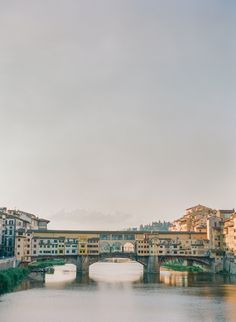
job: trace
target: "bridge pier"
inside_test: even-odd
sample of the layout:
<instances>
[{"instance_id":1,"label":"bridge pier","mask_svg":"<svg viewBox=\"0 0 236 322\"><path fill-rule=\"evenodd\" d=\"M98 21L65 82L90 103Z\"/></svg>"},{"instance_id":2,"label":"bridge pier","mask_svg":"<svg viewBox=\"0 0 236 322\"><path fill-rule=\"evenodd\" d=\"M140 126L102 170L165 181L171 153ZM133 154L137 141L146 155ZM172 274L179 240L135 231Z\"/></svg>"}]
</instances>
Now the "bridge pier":
<instances>
[{"instance_id":1,"label":"bridge pier","mask_svg":"<svg viewBox=\"0 0 236 322\"><path fill-rule=\"evenodd\" d=\"M156 273L155 274L151 273L144 273L143 276L143 282L146 284L160 283L160 274Z\"/></svg>"},{"instance_id":2,"label":"bridge pier","mask_svg":"<svg viewBox=\"0 0 236 322\"><path fill-rule=\"evenodd\" d=\"M157 255L151 255L148 257L147 266L145 270L145 273L159 274L160 272L160 264L159 259Z\"/></svg>"},{"instance_id":3,"label":"bridge pier","mask_svg":"<svg viewBox=\"0 0 236 322\"><path fill-rule=\"evenodd\" d=\"M84 273L88 274L89 272L89 267L90 265L95 263L99 261L100 259L99 255L78 255L76 261L77 273L82 274L80 273Z\"/></svg>"},{"instance_id":4,"label":"bridge pier","mask_svg":"<svg viewBox=\"0 0 236 322\"><path fill-rule=\"evenodd\" d=\"M88 273L89 271L89 265L90 265L89 261L89 257L86 255L80 255L78 256L77 257L77 261L76 265L77 269L77 273Z\"/></svg>"},{"instance_id":5,"label":"bridge pier","mask_svg":"<svg viewBox=\"0 0 236 322\"><path fill-rule=\"evenodd\" d=\"M191 259L187 259L186 262L187 266L193 266L193 260Z\"/></svg>"}]
</instances>

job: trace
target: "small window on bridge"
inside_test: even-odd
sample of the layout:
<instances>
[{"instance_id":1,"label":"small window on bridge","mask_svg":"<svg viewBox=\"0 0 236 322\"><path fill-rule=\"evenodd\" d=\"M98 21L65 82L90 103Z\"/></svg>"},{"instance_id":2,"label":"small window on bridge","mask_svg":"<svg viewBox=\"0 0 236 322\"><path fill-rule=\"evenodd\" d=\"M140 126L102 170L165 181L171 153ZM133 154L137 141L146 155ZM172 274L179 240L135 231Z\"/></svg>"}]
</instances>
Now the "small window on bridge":
<instances>
[{"instance_id":1,"label":"small window on bridge","mask_svg":"<svg viewBox=\"0 0 236 322\"><path fill-rule=\"evenodd\" d=\"M121 234L112 234L112 240L122 240L123 239L123 235Z\"/></svg>"},{"instance_id":2,"label":"small window on bridge","mask_svg":"<svg viewBox=\"0 0 236 322\"><path fill-rule=\"evenodd\" d=\"M135 237L133 233L133 235L129 234L131 235L125 235L124 238L126 240L135 240Z\"/></svg>"},{"instance_id":3,"label":"small window on bridge","mask_svg":"<svg viewBox=\"0 0 236 322\"><path fill-rule=\"evenodd\" d=\"M101 234L100 237L101 240L110 240L110 235L108 234Z\"/></svg>"}]
</instances>

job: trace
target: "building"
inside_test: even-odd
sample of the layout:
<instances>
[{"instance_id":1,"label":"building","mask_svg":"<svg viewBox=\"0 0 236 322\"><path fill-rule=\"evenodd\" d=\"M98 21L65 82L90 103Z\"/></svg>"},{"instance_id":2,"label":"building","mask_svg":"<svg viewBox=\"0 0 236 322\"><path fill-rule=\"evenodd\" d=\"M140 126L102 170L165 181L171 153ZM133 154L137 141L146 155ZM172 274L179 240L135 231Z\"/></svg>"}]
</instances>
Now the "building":
<instances>
[{"instance_id":1,"label":"building","mask_svg":"<svg viewBox=\"0 0 236 322\"><path fill-rule=\"evenodd\" d=\"M224 223L224 246L226 254L229 255L236 256L236 214L234 213L231 217L225 220Z\"/></svg>"},{"instance_id":2,"label":"building","mask_svg":"<svg viewBox=\"0 0 236 322\"><path fill-rule=\"evenodd\" d=\"M139 256L159 255L182 256L190 255L193 256L206 256L209 248L209 242L206 233L188 232L158 232L160 233L136 232L132 233L127 231L108 232L90 231L60 231L18 230L16 240L16 256L18 261L25 262L29 262L38 257L47 258L53 257L81 255L93 255L117 253L121 252L130 253L135 253Z\"/></svg>"},{"instance_id":3,"label":"building","mask_svg":"<svg viewBox=\"0 0 236 322\"><path fill-rule=\"evenodd\" d=\"M20 261L23 259L25 260L23 261L29 262L31 261L32 247L32 236L31 234L27 232L28 233L24 232L27 230L23 229L19 229L16 233L15 246L15 256L18 261Z\"/></svg>"},{"instance_id":4,"label":"building","mask_svg":"<svg viewBox=\"0 0 236 322\"><path fill-rule=\"evenodd\" d=\"M21 240L20 244L25 245L25 240L23 243L24 237L22 231L26 231L30 229L43 230L47 229L48 220L40 218L33 214L18 210L11 210L4 207L0 209L0 214L2 223L0 229L1 240L0 249L0 257L11 257L15 256L16 245L15 241L17 237ZM20 252L18 249L17 253L22 252L22 248ZM30 249L25 253L30 252ZM20 234L17 234L19 230Z\"/></svg>"},{"instance_id":5,"label":"building","mask_svg":"<svg viewBox=\"0 0 236 322\"><path fill-rule=\"evenodd\" d=\"M2 214L0 212L0 258L3 257L2 240L3 242L3 225L4 219Z\"/></svg>"},{"instance_id":6,"label":"building","mask_svg":"<svg viewBox=\"0 0 236 322\"><path fill-rule=\"evenodd\" d=\"M171 224L170 231L188 231L203 232L207 233L207 218L210 216L215 216L217 212L216 210L199 204L199 205L186 209L185 214L180 218L176 220Z\"/></svg>"},{"instance_id":7,"label":"building","mask_svg":"<svg viewBox=\"0 0 236 322\"><path fill-rule=\"evenodd\" d=\"M33 214L19 210L7 210L7 214L10 215L17 217L28 222L29 222L29 229L34 229L38 230L38 229L42 230L47 229L47 225L50 221L39 217Z\"/></svg>"},{"instance_id":8,"label":"building","mask_svg":"<svg viewBox=\"0 0 236 322\"><path fill-rule=\"evenodd\" d=\"M209 247L211 251L220 252L221 254L224 250L224 219L218 216L209 216L207 219L207 237L209 241Z\"/></svg>"},{"instance_id":9,"label":"building","mask_svg":"<svg viewBox=\"0 0 236 322\"><path fill-rule=\"evenodd\" d=\"M225 219L229 219L235 212L235 209L225 210L223 210L219 209L218 211L217 209L217 213L216 215L221 218Z\"/></svg>"},{"instance_id":10,"label":"building","mask_svg":"<svg viewBox=\"0 0 236 322\"><path fill-rule=\"evenodd\" d=\"M2 244L3 254L4 257L13 257L15 253L15 242L16 234L17 230L21 229L25 229L26 230L30 228L30 222L13 215L6 214L4 220L4 227Z\"/></svg>"}]
</instances>

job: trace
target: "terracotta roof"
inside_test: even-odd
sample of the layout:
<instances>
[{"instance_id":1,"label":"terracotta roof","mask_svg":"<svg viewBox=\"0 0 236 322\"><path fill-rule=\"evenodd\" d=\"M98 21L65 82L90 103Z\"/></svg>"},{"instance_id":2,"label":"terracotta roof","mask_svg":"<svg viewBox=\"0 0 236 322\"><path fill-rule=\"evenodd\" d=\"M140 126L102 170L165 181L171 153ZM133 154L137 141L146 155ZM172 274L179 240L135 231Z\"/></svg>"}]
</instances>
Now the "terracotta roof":
<instances>
[{"instance_id":1,"label":"terracotta roof","mask_svg":"<svg viewBox=\"0 0 236 322\"><path fill-rule=\"evenodd\" d=\"M190 210L198 207L204 207L202 208L212 209L208 207L200 204L197 205L186 209L186 210Z\"/></svg>"}]
</instances>

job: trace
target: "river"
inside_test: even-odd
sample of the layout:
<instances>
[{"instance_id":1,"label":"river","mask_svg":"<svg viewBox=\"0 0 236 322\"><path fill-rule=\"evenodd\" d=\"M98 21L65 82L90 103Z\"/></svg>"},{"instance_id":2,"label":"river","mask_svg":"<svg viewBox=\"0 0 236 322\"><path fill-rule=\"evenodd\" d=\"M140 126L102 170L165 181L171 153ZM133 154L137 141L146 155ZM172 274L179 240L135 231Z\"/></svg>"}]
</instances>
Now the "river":
<instances>
[{"instance_id":1,"label":"river","mask_svg":"<svg viewBox=\"0 0 236 322\"><path fill-rule=\"evenodd\" d=\"M160 275L143 276L141 264L133 262L128 263L97 263L90 268L90 276L76 276L75 268L71 265L56 267L54 275L47 275L45 284L24 281L17 291L0 297L0 322L106 322L216 322L236 322L236 279L202 273L195 274L183 272L162 271Z\"/></svg>"}]
</instances>

